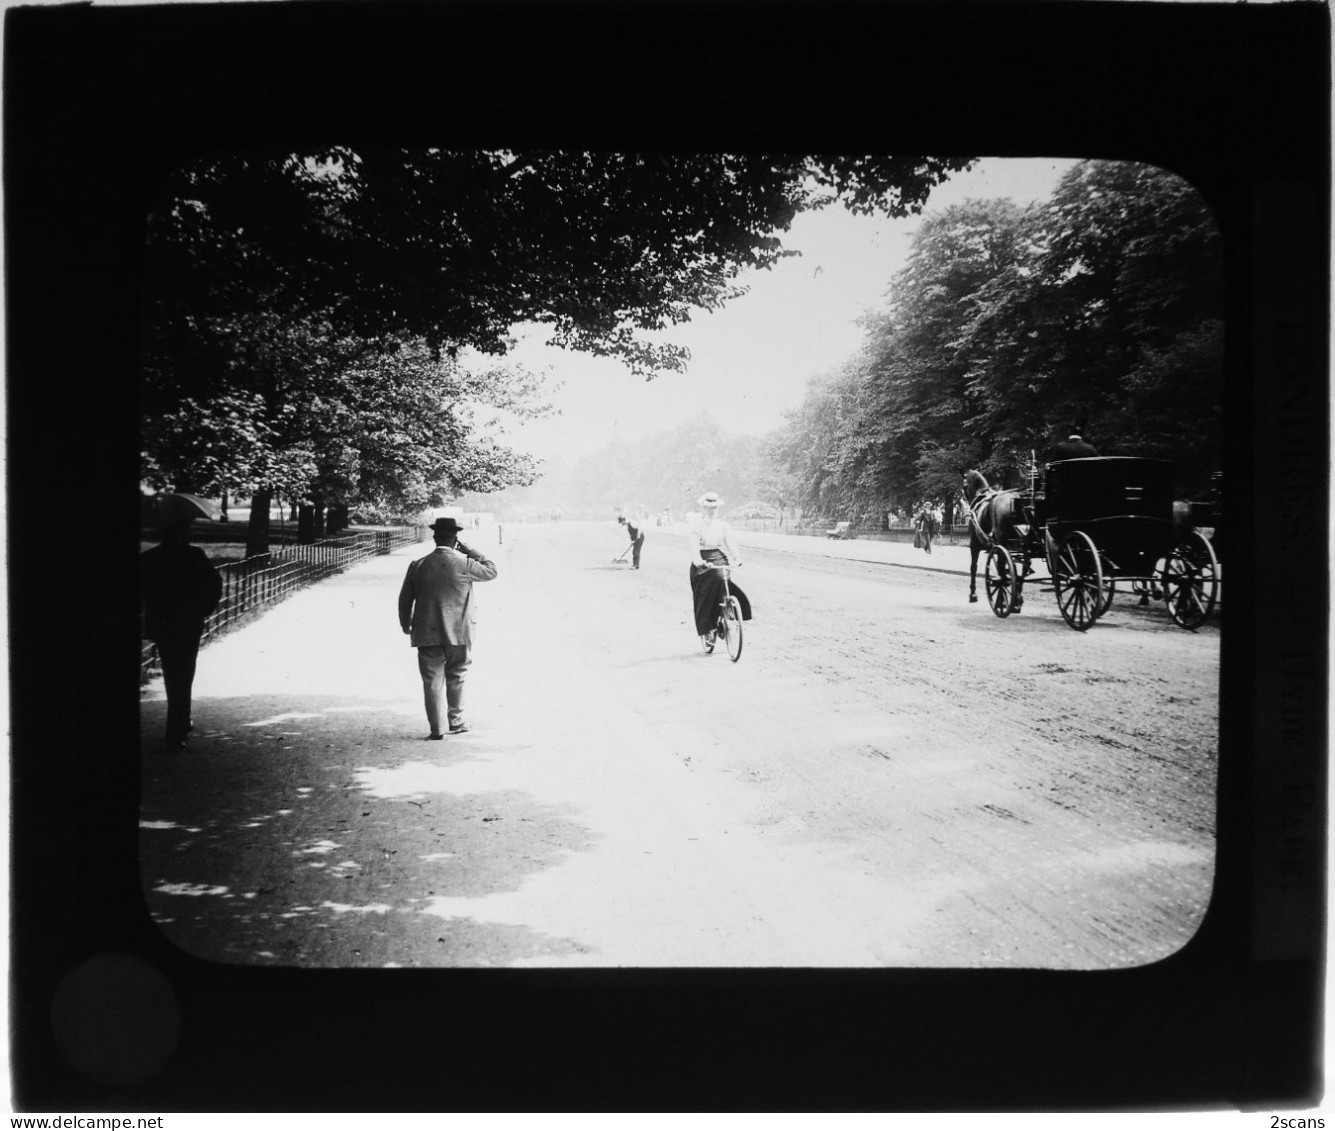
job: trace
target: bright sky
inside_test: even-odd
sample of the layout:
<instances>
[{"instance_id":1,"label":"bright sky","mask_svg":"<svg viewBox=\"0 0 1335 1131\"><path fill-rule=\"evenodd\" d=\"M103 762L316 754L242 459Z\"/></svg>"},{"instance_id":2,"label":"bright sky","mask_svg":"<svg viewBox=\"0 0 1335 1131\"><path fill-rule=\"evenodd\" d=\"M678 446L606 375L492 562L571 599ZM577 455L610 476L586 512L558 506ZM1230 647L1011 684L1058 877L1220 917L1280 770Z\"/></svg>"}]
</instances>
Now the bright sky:
<instances>
[{"instance_id":1,"label":"bright sky","mask_svg":"<svg viewBox=\"0 0 1335 1131\"><path fill-rule=\"evenodd\" d=\"M538 372L547 369L565 385L553 398L562 415L511 427L504 440L539 457L576 459L618 438L629 441L670 429L707 409L726 433L761 435L783 424L784 413L799 406L811 377L828 370L857 350L862 336L854 321L867 308L880 306L890 279L903 264L921 217L897 220L853 216L837 204L817 213L798 215L783 243L803 253L767 271L748 272L737 281L751 288L747 295L672 331L669 338L691 349L688 371L643 382L619 363L545 347L541 331L524 337L511 358ZM1010 198L1021 204L1047 197L1073 161L1050 159L984 159L972 172L953 177L932 192L925 215L967 198Z\"/></svg>"}]
</instances>

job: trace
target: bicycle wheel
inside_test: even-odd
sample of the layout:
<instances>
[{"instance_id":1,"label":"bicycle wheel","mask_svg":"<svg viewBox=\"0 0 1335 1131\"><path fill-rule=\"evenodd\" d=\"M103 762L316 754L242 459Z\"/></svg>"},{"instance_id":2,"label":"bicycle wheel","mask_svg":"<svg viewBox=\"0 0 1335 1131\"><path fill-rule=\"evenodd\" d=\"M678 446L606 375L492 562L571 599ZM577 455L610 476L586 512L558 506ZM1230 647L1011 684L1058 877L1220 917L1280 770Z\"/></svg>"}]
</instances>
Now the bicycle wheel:
<instances>
[{"instance_id":1,"label":"bicycle wheel","mask_svg":"<svg viewBox=\"0 0 1335 1131\"><path fill-rule=\"evenodd\" d=\"M737 598L729 596L725 605L721 619L721 623L726 649L731 660L735 662L739 659L742 651L743 633L741 608Z\"/></svg>"}]
</instances>

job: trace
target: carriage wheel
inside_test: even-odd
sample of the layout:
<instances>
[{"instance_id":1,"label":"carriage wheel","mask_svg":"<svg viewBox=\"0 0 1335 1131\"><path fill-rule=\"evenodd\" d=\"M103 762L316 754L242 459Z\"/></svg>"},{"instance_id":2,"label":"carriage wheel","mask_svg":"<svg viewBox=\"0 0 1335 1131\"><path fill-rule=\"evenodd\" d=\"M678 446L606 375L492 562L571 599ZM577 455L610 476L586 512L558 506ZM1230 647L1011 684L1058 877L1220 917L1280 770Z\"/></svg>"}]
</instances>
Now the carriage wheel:
<instances>
[{"instance_id":1,"label":"carriage wheel","mask_svg":"<svg viewBox=\"0 0 1335 1131\"><path fill-rule=\"evenodd\" d=\"M1006 618L1018 605L1018 580L1013 559L1006 547L994 546L989 549L985 564L985 589L989 605L998 618Z\"/></svg>"},{"instance_id":2,"label":"carriage wheel","mask_svg":"<svg viewBox=\"0 0 1335 1131\"><path fill-rule=\"evenodd\" d=\"M1095 614L1096 618L1104 615L1111 605L1115 590L1115 581L1110 564L1105 556L1100 553L1100 561L1102 576L1098 606Z\"/></svg>"},{"instance_id":3,"label":"carriage wheel","mask_svg":"<svg viewBox=\"0 0 1335 1131\"><path fill-rule=\"evenodd\" d=\"M741 656L743 636L741 607L737 598L729 596L721 618L720 623L726 649L731 660L736 663Z\"/></svg>"},{"instance_id":4,"label":"carriage wheel","mask_svg":"<svg viewBox=\"0 0 1335 1131\"><path fill-rule=\"evenodd\" d=\"M1173 619L1179 626L1194 630L1205 622L1216 605L1218 590L1218 562L1210 542L1197 531L1190 531L1165 560L1161 577L1164 600Z\"/></svg>"},{"instance_id":5,"label":"carriage wheel","mask_svg":"<svg viewBox=\"0 0 1335 1131\"><path fill-rule=\"evenodd\" d=\"M1075 531L1064 540L1054 557L1052 575L1060 612L1070 627L1079 631L1086 631L1097 619L1103 592L1103 576L1099 553L1091 539L1083 531Z\"/></svg>"}]
</instances>

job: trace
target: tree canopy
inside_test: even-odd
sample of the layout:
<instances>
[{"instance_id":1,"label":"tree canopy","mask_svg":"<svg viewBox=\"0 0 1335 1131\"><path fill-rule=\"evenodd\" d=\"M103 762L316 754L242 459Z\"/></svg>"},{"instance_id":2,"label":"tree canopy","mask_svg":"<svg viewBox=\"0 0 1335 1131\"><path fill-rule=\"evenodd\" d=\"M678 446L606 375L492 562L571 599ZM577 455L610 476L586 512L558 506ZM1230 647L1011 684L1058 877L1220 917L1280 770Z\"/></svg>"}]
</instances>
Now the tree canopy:
<instances>
[{"instance_id":1,"label":"tree canopy","mask_svg":"<svg viewBox=\"0 0 1335 1131\"><path fill-rule=\"evenodd\" d=\"M556 346L618 359L643 379L682 367L689 358L680 346L646 337L735 298L742 269L768 267L790 253L779 238L798 211L841 201L850 209L902 216L920 210L934 184L972 163L970 158L481 151L332 147L321 151L222 154L175 171L162 187L149 218L145 266L145 479L157 485L216 490L227 483L288 492L383 493L393 479L410 484L403 498L525 481L533 470L522 455L493 441L459 459L468 423L461 398L525 408L538 393L530 377L494 367L479 381L456 367L464 351L503 357L517 324L544 325Z\"/></svg>"},{"instance_id":2,"label":"tree canopy","mask_svg":"<svg viewBox=\"0 0 1335 1131\"><path fill-rule=\"evenodd\" d=\"M1180 491L1205 492L1222 456L1223 282L1219 231L1201 196L1186 182L1165 170L1133 163L1085 161L1065 174L1050 200L1023 209L1005 200L968 200L927 218L917 233L907 265L889 284L887 308L866 318L863 350L836 372L813 381L805 401L767 445L774 463L798 477L803 507L860 518L930 498L949 503L957 496L961 468L983 466L994 481L1018 482L1032 451L1041 462L1053 442L1078 429L1105 454L1132 454L1173 459Z\"/></svg>"}]
</instances>

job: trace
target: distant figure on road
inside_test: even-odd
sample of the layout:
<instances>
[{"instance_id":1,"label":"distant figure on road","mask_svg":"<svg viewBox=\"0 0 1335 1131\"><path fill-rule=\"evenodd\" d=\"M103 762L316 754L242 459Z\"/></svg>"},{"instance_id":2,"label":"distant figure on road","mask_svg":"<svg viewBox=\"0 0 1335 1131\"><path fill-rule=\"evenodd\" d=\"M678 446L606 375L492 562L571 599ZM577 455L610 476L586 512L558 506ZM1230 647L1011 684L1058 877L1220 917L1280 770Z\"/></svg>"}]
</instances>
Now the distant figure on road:
<instances>
[{"instance_id":1,"label":"distant figure on road","mask_svg":"<svg viewBox=\"0 0 1335 1131\"><path fill-rule=\"evenodd\" d=\"M932 551L932 542L940 527L940 511L929 505L924 505L917 515L915 545L919 546L929 555Z\"/></svg>"},{"instance_id":2,"label":"distant figure on road","mask_svg":"<svg viewBox=\"0 0 1335 1131\"><path fill-rule=\"evenodd\" d=\"M192 691L198 653L206 619L218 605L222 590L222 579L201 548L190 544L192 518L167 508L161 519L159 544L141 554L141 594L144 637L155 642L161 666L168 705L165 744L168 750L183 750L192 725Z\"/></svg>"},{"instance_id":3,"label":"distant figure on road","mask_svg":"<svg viewBox=\"0 0 1335 1131\"><path fill-rule=\"evenodd\" d=\"M697 500L702 510L701 518L690 526L689 537L694 553L690 569L690 582L693 595L694 615L697 634L712 642L722 594L722 580L715 566L722 565L740 566L741 561L728 524L717 517L723 501L716 492L707 492ZM744 592L730 579L729 584L731 594L737 598L742 608L743 620L751 620L751 605Z\"/></svg>"},{"instance_id":4,"label":"distant figure on road","mask_svg":"<svg viewBox=\"0 0 1335 1131\"><path fill-rule=\"evenodd\" d=\"M434 552L410 563L399 594L398 607L400 626L418 652L419 667L424 687L425 708L433 741L443 739L442 721L446 719L450 735L468 731L462 715L463 683L469 664L475 618L471 601L473 581L490 581L497 576L496 565L481 554L457 542L460 524L451 517L437 519L431 527L436 545Z\"/></svg>"},{"instance_id":5,"label":"distant figure on road","mask_svg":"<svg viewBox=\"0 0 1335 1131\"><path fill-rule=\"evenodd\" d=\"M1098 451L1078 434L1072 433L1067 439L1054 445L1049 454L1049 462L1055 462L1067 459L1093 457L1098 455Z\"/></svg>"},{"instance_id":6,"label":"distant figure on road","mask_svg":"<svg viewBox=\"0 0 1335 1131\"><path fill-rule=\"evenodd\" d=\"M618 523L626 527L632 549L632 564L635 569L640 568L641 549L645 539L645 534L638 519L629 518L622 513L618 518Z\"/></svg>"}]
</instances>

